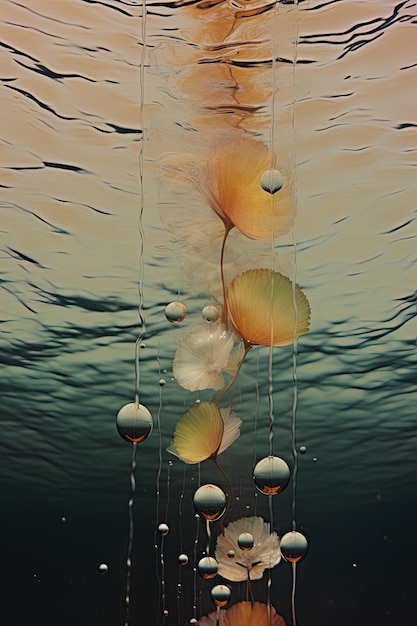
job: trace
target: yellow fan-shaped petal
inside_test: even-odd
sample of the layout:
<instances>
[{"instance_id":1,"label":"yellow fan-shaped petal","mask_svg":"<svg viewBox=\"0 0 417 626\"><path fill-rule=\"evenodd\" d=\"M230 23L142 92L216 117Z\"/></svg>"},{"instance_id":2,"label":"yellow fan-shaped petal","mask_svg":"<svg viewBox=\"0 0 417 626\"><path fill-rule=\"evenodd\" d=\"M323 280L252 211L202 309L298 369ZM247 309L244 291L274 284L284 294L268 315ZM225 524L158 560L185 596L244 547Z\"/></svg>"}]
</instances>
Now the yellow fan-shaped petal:
<instances>
[{"instance_id":1,"label":"yellow fan-shaped petal","mask_svg":"<svg viewBox=\"0 0 417 626\"><path fill-rule=\"evenodd\" d=\"M228 307L231 320L234 326L248 345L271 345L272 334L272 345L277 346L289 345L293 342L295 321L295 314L293 298L293 286L290 280L278 272L267 269L251 269L237 276L232 280L228 292ZM297 315L296 333L297 338L308 332L310 323L310 307L306 297L298 285L295 286L295 300Z\"/></svg>"},{"instance_id":2,"label":"yellow fan-shaped petal","mask_svg":"<svg viewBox=\"0 0 417 626\"><path fill-rule=\"evenodd\" d=\"M224 429L224 422L217 405L211 402L204 402L196 406L180 417L175 428L173 443L178 454L185 462L193 463L197 463L213 457L216 458L222 440Z\"/></svg>"},{"instance_id":3,"label":"yellow fan-shaped petal","mask_svg":"<svg viewBox=\"0 0 417 626\"><path fill-rule=\"evenodd\" d=\"M282 617L277 614L276 610L271 605L268 610L268 605L258 602L251 602L245 601L243 602L238 602L228 609L226 613L228 626L285 626L285 623Z\"/></svg>"},{"instance_id":4,"label":"yellow fan-shaped petal","mask_svg":"<svg viewBox=\"0 0 417 626\"><path fill-rule=\"evenodd\" d=\"M270 168L270 160L268 148L261 142L251 138L243 137L228 143L219 145L214 153L206 172L205 192L211 207L226 224L234 225L246 236L250 238L265 238L276 237L289 231L292 226L294 218L294 206L290 183L284 171L284 184L281 190L273 196L262 189L260 182L262 174Z\"/></svg>"}]
</instances>

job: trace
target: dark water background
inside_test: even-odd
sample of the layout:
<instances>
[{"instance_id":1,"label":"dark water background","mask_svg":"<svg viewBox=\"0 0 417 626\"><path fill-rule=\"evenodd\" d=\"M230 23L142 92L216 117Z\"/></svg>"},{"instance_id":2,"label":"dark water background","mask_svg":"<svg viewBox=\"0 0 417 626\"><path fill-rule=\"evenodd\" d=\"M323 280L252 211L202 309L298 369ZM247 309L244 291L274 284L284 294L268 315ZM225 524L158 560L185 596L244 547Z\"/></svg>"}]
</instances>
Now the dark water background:
<instances>
[{"instance_id":1,"label":"dark water background","mask_svg":"<svg viewBox=\"0 0 417 626\"><path fill-rule=\"evenodd\" d=\"M212 395L186 393L172 378L172 359L182 333L200 323L200 309L209 303L219 241L196 253L207 231L191 224L192 238L182 243L178 234L203 203L186 188L161 185L157 164L163 153L203 152L209 135L242 130L270 138L271 70L266 23L277 28L276 135L280 150L288 147L297 161L297 280L311 301L312 329L299 343L297 366L298 387L297 444L308 448L300 457L297 487L297 524L311 544L307 558L297 567L297 626L350 626L411 624L415 622L417 477L416 380L416 60L415 2L304 2L238 19L235 32L221 32L229 5L199 6L149 2L143 91L140 85L143 21L140 3L35 0L2 2L1 53L0 307L1 413L0 462L1 508L0 623L9 626L123 625L131 448L116 432L115 416L122 405L134 399L134 343L140 333L146 346L140 350L141 401L151 410L156 424L152 436L138 447L130 624L144 626L161 623L158 521L167 520L171 530L165 541L167 626L186 624L192 615L193 567L178 568L177 555L183 551L192 556L196 525L191 498L197 482L223 482L214 466L186 467L166 452L178 418L198 398ZM243 419L241 438L224 454L223 465L234 487L232 519L255 512L268 518L268 504L255 494L252 475L253 462L268 453L268 349L252 349L232 393L234 410ZM274 451L291 462L291 415L293 399L292 346L274 350ZM291 569L283 562L272 571L272 602L290 625ZM229 250L231 264L244 267L258 259L256 245L233 234ZM274 527L281 536L291 525L291 489L274 500ZM172 327L164 317L164 305L180 298L189 311L184 325ZM274 251L283 268L294 267L292 238L282 238ZM199 615L212 611L206 582L199 597ZM138 284L143 267L143 313L147 327L140 328ZM241 105L229 103L231 79L241 85ZM235 43L222 53L208 44L228 38ZM266 600L266 579L254 586L256 599ZM233 600L244 598L244 587L233 586ZM142 188L139 174L140 150L144 157ZM295 34L298 40L296 73L293 68ZM109 574L99 575L99 563L109 564ZM143 199L142 237L139 229L142 189ZM141 129L141 94L146 135ZM205 548L203 527L198 552ZM179 222L168 232L166 222Z\"/></svg>"}]
</instances>

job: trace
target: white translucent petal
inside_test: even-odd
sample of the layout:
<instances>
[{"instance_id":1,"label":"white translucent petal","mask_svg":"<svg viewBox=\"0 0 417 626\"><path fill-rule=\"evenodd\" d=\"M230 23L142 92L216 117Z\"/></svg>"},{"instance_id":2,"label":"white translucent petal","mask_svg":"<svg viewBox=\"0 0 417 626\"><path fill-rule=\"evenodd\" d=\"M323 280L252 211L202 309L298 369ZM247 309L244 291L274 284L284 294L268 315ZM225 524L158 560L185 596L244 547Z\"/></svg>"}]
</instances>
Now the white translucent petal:
<instances>
[{"instance_id":1,"label":"white translucent petal","mask_svg":"<svg viewBox=\"0 0 417 626\"><path fill-rule=\"evenodd\" d=\"M275 532L270 533L270 526L262 517L244 517L230 523L224 530L224 534L218 536L215 553L215 557L218 562L218 573L223 577L231 581L242 581L247 580L248 576L253 580L262 578L265 569L274 567L281 559L279 539ZM244 532L250 533L254 539L253 549L245 551L238 547L238 536ZM228 551L233 551L235 555L232 560L228 555Z\"/></svg>"},{"instance_id":2,"label":"white translucent petal","mask_svg":"<svg viewBox=\"0 0 417 626\"><path fill-rule=\"evenodd\" d=\"M226 368L233 345L234 337L232 331L227 331L221 323L216 323L195 328L182 339L176 353L173 364L173 375L181 386L191 391L207 389L220 389L224 384L224 379L222 373Z\"/></svg>"},{"instance_id":3,"label":"white translucent petal","mask_svg":"<svg viewBox=\"0 0 417 626\"><path fill-rule=\"evenodd\" d=\"M220 412L224 422L224 431L222 441L219 449L218 454L220 454L230 447L235 440L240 436L240 428L242 421L232 410L231 408L222 408Z\"/></svg>"},{"instance_id":4,"label":"white translucent petal","mask_svg":"<svg viewBox=\"0 0 417 626\"><path fill-rule=\"evenodd\" d=\"M166 449L167 451L178 458L184 462L188 464L196 464L199 462L195 461L189 460L180 456L173 442L171 442L169 446Z\"/></svg>"}]
</instances>

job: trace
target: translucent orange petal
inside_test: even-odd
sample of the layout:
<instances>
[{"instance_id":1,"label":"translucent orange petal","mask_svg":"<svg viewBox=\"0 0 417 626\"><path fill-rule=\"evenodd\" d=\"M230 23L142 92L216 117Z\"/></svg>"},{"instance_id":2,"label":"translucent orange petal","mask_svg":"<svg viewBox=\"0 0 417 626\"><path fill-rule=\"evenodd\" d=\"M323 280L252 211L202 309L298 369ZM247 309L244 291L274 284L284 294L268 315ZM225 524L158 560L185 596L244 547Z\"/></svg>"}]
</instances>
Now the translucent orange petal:
<instances>
[{"instance_id":1,"label":"translucent orange petal","mask_svg":"<svg viewBox=\"0 0 417 626\"><path fill-rule=\"evenodd\" d=\"M245 235L250 238L266 238L275 237L288 232L292 226L294 217L294 207L291 190L291 184L284 172L284 185L278 193L272 196L263 190L260 184L261 175L270 168L270 158L268 148L261 142L247 137L243 137L233 141L219 145L215 151L206 173L206 194L211 207L225 222L234 225Z\"/></svg>"},{"instance_id":2,"label":"translucent orange petal","mask_svg":"<svg viewBox=\"0 0 417 626\"><path fill-rule=\"evenodd\" d=\"M228 626L286 626L283 618L276 613L275 609L271 606L269 611L267 605L259 602L238 602L228 609L226 613Z\"/></svg>"},{"instance_id":3,"label":"translucent orange petal","mask_svg":"<svg viewBox=\"0 0 417 626\"><path fill-rule=\"evenodd\" d=\"M213 402L204 402L192 408L188 412L181 416L177 423L174 434L174 445L180 457L187 462L193 463L197 463L216 456L222 440L224 429L224 422L219 409Z\"/></svg>"},{"instance_id":4,"label":"translucent orange petal","mask_svg":"<svg viewBox=\"0 0 417 626\"><path fill-rule=\"evenodd\" d=\"M251 269L237 276L232 280L228 292L228 307L231 320L234 326L246 343L253 345L272 345L277 346L289 345L293 342L295 321L295 315L293 297L293 286L290 280L278 272L267 269ZM298 337L308 332L310 323L310 307L306 297L300 288L296 284L295 296L297 315L296 336Z\"/></svg>"}]
</instances>

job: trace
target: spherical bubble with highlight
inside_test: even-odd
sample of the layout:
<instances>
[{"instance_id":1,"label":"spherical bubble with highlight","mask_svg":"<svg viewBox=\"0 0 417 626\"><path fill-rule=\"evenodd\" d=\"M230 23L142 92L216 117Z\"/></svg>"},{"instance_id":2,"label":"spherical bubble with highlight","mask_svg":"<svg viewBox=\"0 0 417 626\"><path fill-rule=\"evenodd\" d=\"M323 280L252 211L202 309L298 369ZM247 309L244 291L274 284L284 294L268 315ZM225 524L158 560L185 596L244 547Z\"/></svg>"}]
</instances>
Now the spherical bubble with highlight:
<instances>
[{"instance_id":1,"label":"spherical bubble with highlight","mask_svg":"<svg viewBox=\"0 0 417 626\"><path fill-rule=\"evenodd\" d=\"M229 550L227 554L227 556L229 559L233 559L235 556L235 552L233 550Z\"/></svg>"},{"instance_id":2,"label":"spherical bubble with highlight","mask_svg":"<svg viewBox=\"0 0 417 626\"><path fill-rule=\"evenodd\" d=\"M116 419L117 430L122 438L129 442L138 443L142 441L148 437L152 431L153 425L152 415L144 405L136 403L130 403L123 406L118 413Z\"/></svg>"},{"instance_id":3,"label":"spherical bubble with highlight","mask_svg":"<svg viewBox=\"0 0 417 626\"><path fill-rule=\"evenodd\" d=\"M195 618L191 618L189 622L190 625L194 625L197 624L197 619Z\"/></svg>"},{"instance_id":4,"label":"spherical bubble with highlight","mask_svg":"<svg viewBox=\"0 0 417 626\"><path fill-rule=\"evenodd\" d=\"M306 555L308 548L308 541L302 533L295 531L288 531L281 539L280 545L283 558L289 562L296 563L302 560Z\"/></svg>"},{"instance_id":5,"label":"spherical bubble with highlight","mask_svg":"<svg viewBox=\"0 0 417 626\"><path fill-rule=\"evenodd\" d=\"M253 477L255 484L259 491L266 495L275 495L283 491L288 484L290 476L290 470L287 464L282 458L271 455L259 461L254 468Z\"/></svg>"},{"instance_id":6,"label":"spherical bubble with highlight","mask_svg":"<svg viewBox=\"0 0 417 626\"><path fill-rule=\"evenodd\" d=\"M280 190L283 187L284 179L282 174L279 170L273 169L264 172L261 177L260 183L263 189L270 194L274 194Z\"/></svg>"},{"instance_id":7,"label":"spherical bubble with highlight","mask_svg":"<svg viewBox=\"0 0 417 626\"><path fill-rule=\"evenodd\" d=\"M183 553L178 556L178 561L180 565L184 566L188 564L188 560L189 560L187 555Z\"/></svg>"},{"instance_id":8,"label":"spherical bubble with highlight","mask_svg":"<svg viewBox=\"0 0 417 626\"><path fill-rule=\"evenodd\" d=\"M217 585L212 588L210 592L211 598L214 603L217 607L224 607L229 601L231 597L231 592L230 588L226 585L220 584L222 585Z\"/></svg>"},{"instance_id":9,"label":"spherical bubble with highlight","mask_svg":"<svg viewBox=\"0 0 417 626\"><path fill-rule=\"evenodd\" d=\"M159 381L159 386L163 387L163 385L164 387L166 383L165 379L161 378Z\"/></svg>"},{"instance_id":10,"label":"spherical bubble with highlight","mask_svg":"<svg viewBox=\"0 0 417 626\"><path fill-rule=\"evenodd\" d=\"M246 532L242 532L238 537L237 542L240 548L244 551L248 551L252 549L254 544L254 538L251 533Z\"/></svg>"},{"instance_id":11,"label":"spherical bubble with highlight","mask_svg":"<svg viewBox=\"0 0 417 626\"><path fill-rule=\"evenodd\" d=\"M98 569L101 574L107 574L109 569L107 564L103 563L99 565Z\"/></svg>"},{"instance_id":12,"label":"spherical bubble with highlight","mask_svg":"<svg viewBox=\"0 0 417 626\"><path fill-rule=\"evenodd\" d=\"M206 484L197 489L193 497L193 503L195 511L198 515L206 520L213 521L220 519L226 510L226 497L223 491L218 486L211 484Z\"/></svg>"},{"instance_id":13,"label":"spherical bubble with highlight","mask_svg":"<svg viewBox=\"0 0 417 626\"><path fill-rule=\"evenodd\" d=\"M167 524L165 523L161 523L158 527L158 533L162 536L166 536L169 532L169 528Z\"/></svg>"},{"instance_id":14,"label":"spherical bubble with highlight","mask_svg":"<svg viewBox=\"0 0 417 626\"><path fill-rule=\"evenodd\" d=\"M185 318L187 314L187 310L184 304L180 302L175 301L167 305L165 309L165 313L166 319L172 323L178 323L182 322Z\"/></svg>"},{"instance_id":15,"label":"spherical bubble with highlight","mask_svg":"<svg viewBox=\"0 0 417 626\"><path fill-rule=\"evenodd\" d=\"M305 445L301 445L299 449L299 450L301 454L305 454L307 451L307 447Z\"/></svg>"},{"instance_id":16,"label":"spherical bubble with highlight","mask_svg":"<svg viewBox=\"0 0 417 626\"><path fill-rule=\"evenodd\" d=\"M211 305L204 307L202 311L202 316L204 320L210 323L216 322L219 318L219 310L214 306Z\"/></svg>"},{"instance_id":17,"label":"spherical bubble with highlight","mask_svg":"<svg viewBox=\"0 0 417 626\"><path fill-rule=\"evenodd\" d=\"M218 570L218 564L216 560L212 557L204 557L199 560L197 566L198 572L203 579L211 579L217 574Z\"/></svg>"}]
</instances>

